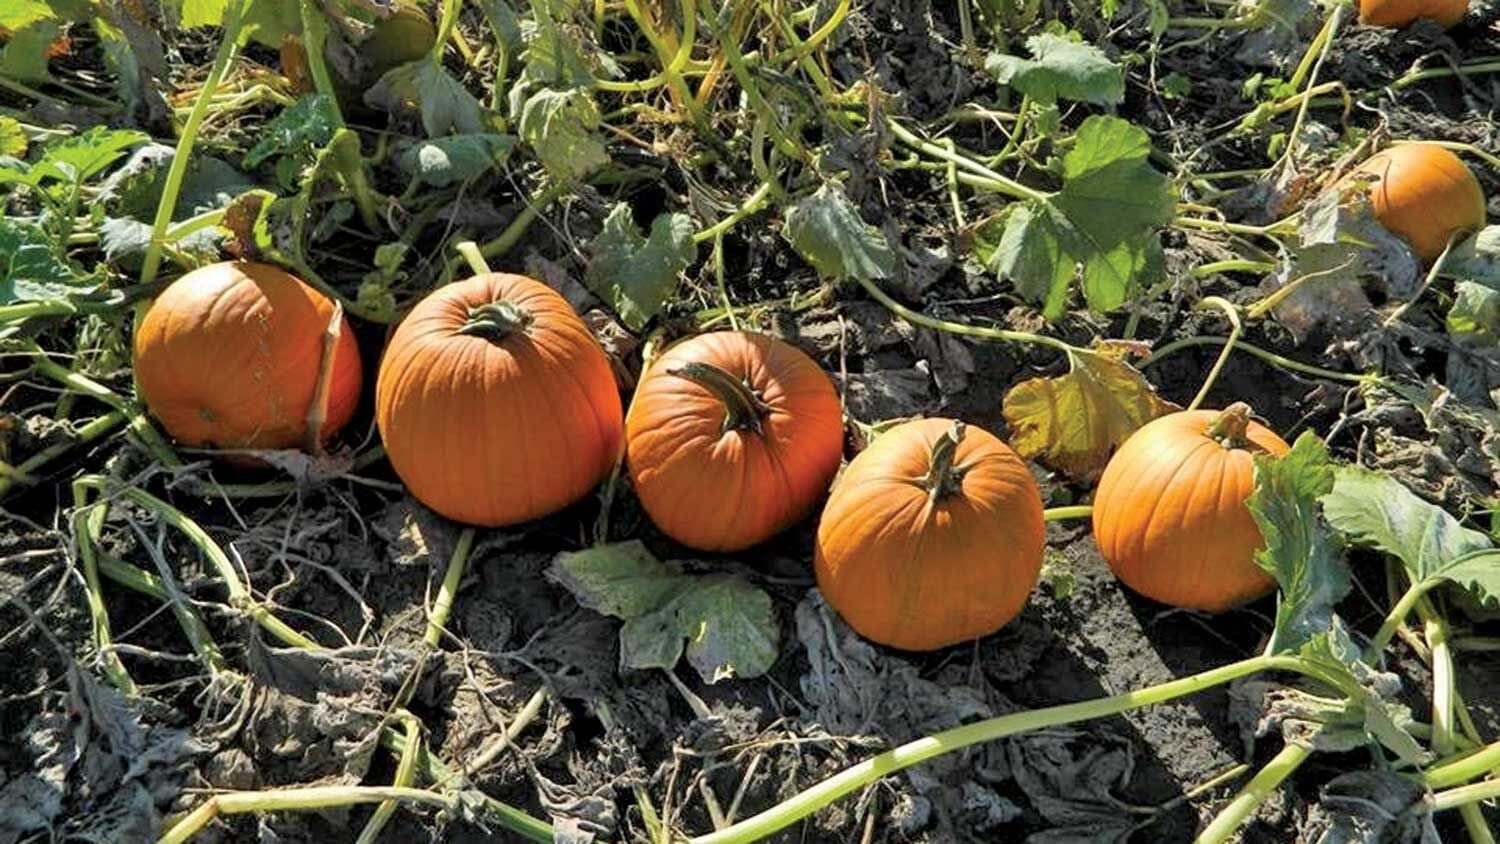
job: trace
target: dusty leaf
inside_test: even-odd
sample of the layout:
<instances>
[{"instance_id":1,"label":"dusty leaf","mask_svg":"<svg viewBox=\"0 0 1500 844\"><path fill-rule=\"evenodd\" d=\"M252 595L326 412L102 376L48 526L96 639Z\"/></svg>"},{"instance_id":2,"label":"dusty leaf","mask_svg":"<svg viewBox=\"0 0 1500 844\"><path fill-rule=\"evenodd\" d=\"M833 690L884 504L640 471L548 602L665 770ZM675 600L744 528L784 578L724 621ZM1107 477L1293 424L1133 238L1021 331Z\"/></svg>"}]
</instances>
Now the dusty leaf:
<instances>
[{"instance_id":1,"label":"dusty leaf","mask_svg":"<svg viewBox=\"0 0 1500 844\"><path fill-rule=\"evenodd\" d=\"M526 143L549 174L562 181L578 181L595 170L608 164L610 159L605 145L594 131L602 121L602 114L588 90L574 88L569 90L542 89L531 95L521 108L517 126L520 137Z\"/></svg>"},{"instance_id":2,"label":"dusty leaf","mask_svg":"<svg viewBox=\"0 0 1500 844\"><path fill-rule=\"evenodd\" d=\"M288 155L301 164L310 163L316 150L328 144L332 137L335 126L335 109L329 98L320 94L311 94L302 97L281 112L258 131L260 140L245 154L244 163L245 168L253 168L273 158Z\"/></svg>"},{"instance_id":3,"label":"dusty leaf","mask_svg":"<svg viewBox=\"0 0 1500 844\"><path fill-rule=\"evenodd\" d=\"M72 268L53 251L51 237L41 226L17 219L0 219L0 306L17 302L71 298L96 292L93 278L79 279Z\"/></svg>"},{"instance_id":4,"label":"dusty leaf","mask_svg":"<svg viewBox=\"0 0 1500 844\"><path fill-rule=\"evenodd\" d=\"M749 678L763 674L777 658L780 632L768 594L735 575L686 575L677 563L659 561L638 539L557 555L546 575L573 594L583 607L622 619L620 663L623 669L673 668L685 652L688 660L708 684L732 677Z\"/></svg>"},{"instance_id":5,"label":"dusty leaf","mask_svg":"<svg viewBox=\"0 0 1500 844\"><path fill-rule=\"evenodd\" d=\"M599 297L611 303L616 312L627 326L638 331L660 312L677 285L680 274L696 259L696 246L692 238L695 227L690 217L681 213L663 213L654 220L648 236L642 235L634 221L629 203L616 204L604 222L601 232L589 243L590 262L585 277L586 284Z\"/></svg>"},{"instance_id":6,"label":"dusty leaf","mask_svg":"<svg viewBox=\"0 0 1500 844\"><path fill-rule=\"evenodd\" d=\"M1097 479L1113 451L1144 423L1180 408L1160 397L1142 375L1111 348L1093 352L1079 351L1071 355L1071 371L1055 378L1033 378L1015 385L1004 396L1003 413L1012 433L1012 444L1024 458L1035 458L1079 481Z\"/></svg>"},{"instance_id":7,"label":"dusty leaf","mask_svg":"<svg viewBox=\"0 0 1500 844\"><path fill-rule=\"evenodd\" d=\"M1494 288L1500 288L1500 225L1492 225L1485 228L1472 237L1455 246L1444 266L1445 272L1456 277L1473 281Z\"/></svg>"},{"instance_id":8,"label":"dusty leaf","mask_svg":"<svg viewBox=\"0 0 1500 844\"><path fill-rule=\"evenodd\" d=\"M515 138L508 134L479 134L456 135L433 139L410 147L401 155L400 164L403 171L434 187L442 187L476 178L505 164L515 144Z\"/></svg>"},{"instance_id":9,"label":"dusty leaf","mask_svg":"<svg viewBox=\"0 0 1500 844\"><path fill-rule=\"evenodd\" d=\"M392 113L413 109L419 110L425 132L430 138L451 134L469 134L483 132L483 111L477 99L438 64L425 58L401 65L387 72L365 96L366 102Z\"/></svg>"},{"instance_id":10,"label":"dusty leaf","mask_svg":"<svg viewBox=\"0 0 1500 844\"><path fill-rule=\"evenodd\" d=\"M990 54L985 63L985 69L1001 83L1009 85L1043 105L1054 103L1060 98L1101 105L1118 104L1124 97L1124 68L1113 61L1098 47L1054 34L1040 34L1027 39L1026 46L1032 57L1028 59L1008 55Z\"/></svg>"},{"instance_id":11,"label":"dusty leaf","mask_svg":"<svg viewBox=\"0 0 1500 844\"><path fill-rule=\"evenodd\" d=\"M1325 445L1309 431L1298 438L1290 452L1281 458L1258 454L1255 459L1255 488L1246 503L1266 542L1257 552L1254 561L1275 578L1280 589L1275 626L1268 649L1274 653L1296 650L1311 638L1330 629L1334 605L1350 591L1351 581L1347 564L1342 561L1340 543L1318 517L1318 500L1333 487L1334 470Z\"/></svg>"},{"instance_id":12,"label":"dusty leaf","mask_svg":"<svg viewBox=\"0 0 1500 844\"><path fill-rule=\"evenodd\" d=\"M800 200L786 211L783 234L800 255L822 275L838 279L852 278L868 279L887 278L895 268L895 254L880 230L866 223L838 185L826 183L816 191Z\"/></svg>"}]
</instances>

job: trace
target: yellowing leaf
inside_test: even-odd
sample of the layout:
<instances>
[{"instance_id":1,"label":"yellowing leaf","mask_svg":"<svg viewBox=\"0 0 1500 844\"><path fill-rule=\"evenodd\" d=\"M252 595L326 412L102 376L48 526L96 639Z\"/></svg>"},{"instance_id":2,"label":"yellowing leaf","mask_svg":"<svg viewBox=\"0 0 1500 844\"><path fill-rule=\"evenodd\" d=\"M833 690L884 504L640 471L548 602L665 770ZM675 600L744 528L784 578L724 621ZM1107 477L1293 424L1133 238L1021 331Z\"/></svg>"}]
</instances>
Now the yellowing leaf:
<instances>
[{"instance_id":1,"label":"yellowing leaf","mask_svg":"<svg viewBox=\"0 0 1500 844\"><path fill-rule=\"evenodd\" d=\"M1060 377L1031 379L1013 386L1004 397L1003 413L1011 429L1013 446L1024 458L1035 458L1075 479L1086 482L1098 477L1112 453L1129 435L1146 422L1179 409L1176 405L1159 397L1144 377L1124 360L1125 347L1106 346L1092 352L1078 351L1071 355L1071 372Z\"/></svg>"}]
</instances>

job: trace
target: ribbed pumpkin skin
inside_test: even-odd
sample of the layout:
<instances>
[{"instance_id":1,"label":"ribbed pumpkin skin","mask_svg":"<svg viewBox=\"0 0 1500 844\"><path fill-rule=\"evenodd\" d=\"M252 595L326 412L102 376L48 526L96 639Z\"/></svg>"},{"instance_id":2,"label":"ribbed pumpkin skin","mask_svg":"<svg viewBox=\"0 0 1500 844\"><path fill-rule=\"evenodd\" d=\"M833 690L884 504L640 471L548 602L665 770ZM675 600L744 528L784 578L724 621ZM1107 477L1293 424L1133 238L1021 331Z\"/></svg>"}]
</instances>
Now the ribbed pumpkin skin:
<instances>
[{"instance_id":1,"label":"ribbed pumpkin skin","mask_svg":"<svg viewBox=\"0 0 1500 844\"><path fill-rule=\"evenodd\" d=\"M1455 26L1467 13L1469 0L1359 0L1359 22L1369 25L1397 28L1406 26L1419 19L1431 19L1446 27Z\"/></svg>"},{"instance_id":2,"label":"ribbed pumpkin skin","mask_svg":"<svg viewBox=\"0 0 1500 844\"><path fill-rule=\"evenodd\" d=\"M133 337L133 366L139 390L148 408L175 440L187 446L235 449L298 449L306 444L306 418L316 391L325 337L336 303L278 267L250 262L223 262L195 269L171 284L151 305ZM361 387L362 368L356 341L345 320L335 347L322 439L331 438L354 415Z\"/></svg>"},{"instance_id":3,"label":"ribbed pumpkin skin","mask_svg":"<svg viewBox=\"0 0 1500 844\"><path fill-rule=\"evenodd\" d=\"M812 359L790 344L763 335L740 332L716 332L691 338L668 348L640 381L626 421L627 455L633 485L646 511L661 531L686 546L707 551L734 551L758 544L803 519L814 507L841 463L843 436L841 403L828 376ZM709 388L672 372L687 363L712 364L738 380L746 380L767 406L758 431L747 429L723 430L727 406Z\"/></svg>"},{"instance_id":4,"label":"ribbed pumpkin skin","mask_svg":"<svg viewBox=\"0 0 1500 844\"><path fill-rule=\"evenodd\" d=\"M1111 459L1098 483L1092 517L1095 540L1118 579L1138 593L1171 606L1219 613L1265 595L1275 589L1275 581L1254 562L1253 556L1264 541L1245 503L1253 488L1253 448L1228 448L1205 433L1220 413L1200 410L1179 412L1155 419L1135 432ZM1251 420L1245 439L1264 452L1281 457L1290 447L1273 432Z\"/></svg>"},{"instance_id":5,"label":"ribbed pumpkin skin","mask_svg":"<svg viewBox=\"0 0 1500 844\"><path fill-rule=\"evenodd\" d=\"M561 296L537 281L513 274L489 273L439 288L416 305L393 333L377 378L376 419L390 462L412 495L440 514L462 523L490 527L515 524L553 513L581 499L613 469L622 437L621 403L608 360L584 323ZM475 307L505 301L529 312L534 322L499 341L459 333Z\"/></svg>"},{"instance_id":6,"label":"ribbed pumpkin skin","mask_svg":"<svg viewBox=\"0 0 1500 844\"><path fill-rule=\"evenodd\" d=\"M1421 259L1430 262L1439 257L1453 233L1461 230L1476 231L1484 226L1486 215L1485 197L1473 173L1452 151L1430 144L1411 143L1395 145L1370 157L1347 177L1373 179L1369 195L1375 216L1385 228L1407 240Z\"/></svg>"},{"instance_id":7,"label":"ribbed pumpkin skin","mask_svg":"<svg viewBox=\"0 0 1500 844\"><path fill-rule=\"evenodd\" d=\"M928 419L906 422L884 433L852 461L835 484L819 525L815 555L816 582L826 599L855 630L872 641L911 651L933 650L992 633L1019 614L1038 578L1044 550L1043 510L1039 490L1024 462L1006 445L986 431L969 427L957 449L955 465L971 465L958 491L932 502L922 482L930 470L932 445L954 426L952 420Z\"/></svg>"}]
</instances>

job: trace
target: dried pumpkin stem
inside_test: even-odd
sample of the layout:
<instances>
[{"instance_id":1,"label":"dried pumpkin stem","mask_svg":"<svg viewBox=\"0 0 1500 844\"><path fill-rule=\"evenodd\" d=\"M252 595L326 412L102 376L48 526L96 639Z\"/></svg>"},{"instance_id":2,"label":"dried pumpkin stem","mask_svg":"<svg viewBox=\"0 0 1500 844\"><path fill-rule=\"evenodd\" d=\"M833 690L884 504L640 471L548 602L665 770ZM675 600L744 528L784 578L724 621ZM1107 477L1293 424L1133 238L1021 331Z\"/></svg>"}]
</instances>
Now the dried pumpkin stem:
<instances>
[{"instance_id":1,"label":"dried pumpkin stem","mask_svg":"<svg viewBox=\"0 0 1500 844\"><path fill-rule=\"evenodd\" d=\"M723 432L734 430L750 430L758 434L762 429L762 418L770 412L770 407L746 380L737 379L730 373L715 365L701 362L690 362L670 370L667 374L689 380L708 390L725 405L726 414L722 427Z\"/></svg>"},{"instance_id":2,"label":"dried pumpkin stem","mask_svg":"<svg viewBox=\"0 0 1500 844\"><path fill-rule=\"evenodd\" d=\"M962 441L966 426L962 421L955 423L950 431L944 433L932 446L929 471L923 483L928 492L930 502L935 502L960 490L964 475L969 467L955 465L957 450Z\"/></svg>"},{"instance_id":3,"label":"dried pumpkin stem","mask_svg":"<svg viewBox=\"0 0 1500 844\"><path fill-rule=\"evenodd\" d=\"M1251 444L1246 435L1253 411L1245 402L1235 402L1219 414L1205 431L1207 436L1219 442L1227 448L1243 448Z\"/></svg>"},{"instance_id":4,"label":"dried pumpkin stem","mask_svg":"<svg viewBox=\"0 0 1500 844\"><path fill-rule=\"evenodd\" d=\"M479 337L494 343L499 343L513 334L523 331L533 323L535 318L529 311L512 302L501 300L470 309L468 321L457 330L459 334Z\"/></svg>"}]
</instances>

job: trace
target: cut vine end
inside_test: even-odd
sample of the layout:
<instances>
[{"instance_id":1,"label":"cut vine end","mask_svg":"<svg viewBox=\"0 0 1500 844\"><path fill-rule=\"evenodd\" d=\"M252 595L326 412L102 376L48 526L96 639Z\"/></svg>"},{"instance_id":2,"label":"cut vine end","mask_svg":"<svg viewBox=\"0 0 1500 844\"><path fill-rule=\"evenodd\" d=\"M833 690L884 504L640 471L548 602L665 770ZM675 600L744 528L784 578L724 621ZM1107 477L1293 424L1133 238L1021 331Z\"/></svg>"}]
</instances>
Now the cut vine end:
<instances>
[{"instance_id":1,"label":"cut vine end","mask_svg":"<svg viewBox=\"0 0 1500 844\"><path fill-rule=\"evenodd\" d=\"M747 430L758 434L762 432L762 420L772 409L753 388L747 379L738 379L725 370L712 364L701 362L689 362L667 371L667 374L691 381L707 390L725 405L725 416L721 429L721 434L736 430Z\"/></svg>"},{"instance_id":2,"label":"cut vine end","mask_svg":"<svg viewBox=\"0 0 1500 844\"><path fill-rule=\"evenodd\" d=\"M510 301L501 300L470 308L466 323L457 330L459 334L478 337L497 344L516 333L524 332L535 321L535 317L526 309Z\"/></svg>"},{"instance_id":3,"label":"cut vine end","mask_svg":"<svg viewBox=\"0 0 1500 844\"><path fill-rule=\"evenodd\" d=\"M1253 415L1251 407L1245 402L1235 402L1218 414L1205 431L1206 435L1218 442L1226 448L1245 448L1251 444L1246 434Z\"/></svg>"},{"instance_id":4,"label":"cut vine end","mask_svg":"<svg viewBox=\"0 0 1500 844\"><path fill-rule=\"evenodd\" d=\"M965 434L966 424L960 421L955 421L951 429L940 436L932 446L928 474L922 484L928 492L929 500L934 503L961 490L964 476L969 467L955 465L956 454Z\"/></svg>"}]
</instances>

